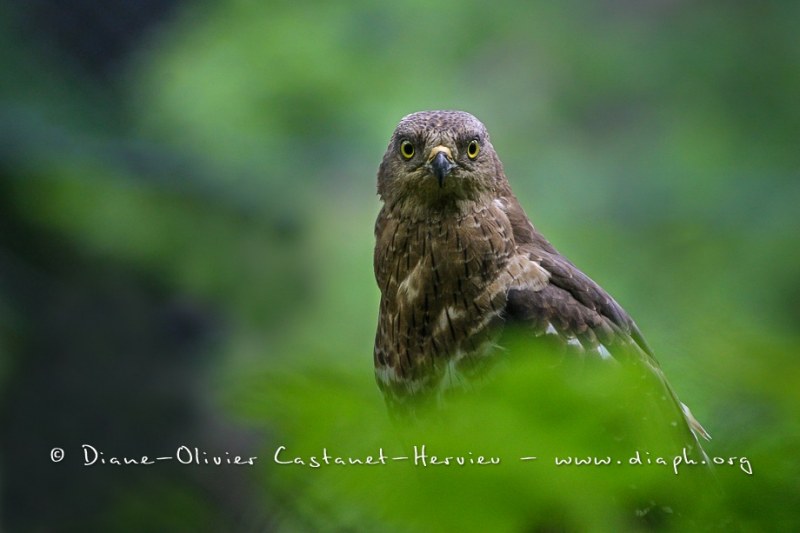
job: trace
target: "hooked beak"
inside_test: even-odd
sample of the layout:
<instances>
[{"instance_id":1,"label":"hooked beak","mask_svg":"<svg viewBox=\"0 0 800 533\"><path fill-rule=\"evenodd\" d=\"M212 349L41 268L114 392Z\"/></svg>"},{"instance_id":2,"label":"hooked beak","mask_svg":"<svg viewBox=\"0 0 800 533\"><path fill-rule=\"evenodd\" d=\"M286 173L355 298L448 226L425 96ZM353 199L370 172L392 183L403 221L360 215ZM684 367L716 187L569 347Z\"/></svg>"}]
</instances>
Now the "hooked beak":
<instances>
[{"instance_id":1,"label":"hooked beak","mask_svg":"<svg viewBox=\"0 0 800 533\"><path fill-rule=\"evenodd\" d=\"M442 187L445 178L455 166L452 162L452 154L449 148L440 145L433 148L430 153L427 164L432 172L437 178L440 187Z\"/></svg>"}]
</instances>

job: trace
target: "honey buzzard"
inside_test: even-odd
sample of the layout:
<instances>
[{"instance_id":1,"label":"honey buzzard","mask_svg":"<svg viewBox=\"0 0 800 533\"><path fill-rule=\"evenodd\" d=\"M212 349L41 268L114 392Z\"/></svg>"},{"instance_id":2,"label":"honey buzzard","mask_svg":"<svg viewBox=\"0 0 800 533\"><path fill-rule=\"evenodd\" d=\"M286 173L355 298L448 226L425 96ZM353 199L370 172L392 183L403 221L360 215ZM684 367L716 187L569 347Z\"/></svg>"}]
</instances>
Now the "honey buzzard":
<instances>
[{"instance_id":1,"label":"honey buzzard","mask_svg":"<svg viewBox=\"0 0 800 533\"><path fill-rule=\"evenodd\" d=\"M520 324L536 338L555 340L568 353L635 364L649 374L673 420L679 420L684 431L696 444L696 435L708 436L686 407L679 402L636 324L614 299L564 257L535 229L514 195L484 125L469 113L458 111L424 111L403 117L393 134L378 171L378 193L383 203L375 228L374 271L381 294L379 319L374 354L377 381L390 407L405 411L420 402L441 402L447 391L471 386L499 356L495 341L504 324Z\"/></svg>"}]
</instances>

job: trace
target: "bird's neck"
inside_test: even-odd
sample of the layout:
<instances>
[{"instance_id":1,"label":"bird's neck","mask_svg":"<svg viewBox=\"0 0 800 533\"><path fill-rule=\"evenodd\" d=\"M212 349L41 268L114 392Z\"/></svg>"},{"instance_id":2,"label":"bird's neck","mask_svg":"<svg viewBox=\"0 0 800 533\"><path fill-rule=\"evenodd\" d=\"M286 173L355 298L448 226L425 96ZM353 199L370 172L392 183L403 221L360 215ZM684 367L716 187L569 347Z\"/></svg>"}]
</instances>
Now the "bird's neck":
<instances>
[{"instance_id":1,"label":"bird's neck","mask_svg":"<svg viewBox=\"0 0 800 533\"><path fill-rule=\"evenodd\" d=\"M455 223L482 210L482 207L491 203L491 195L464 196L449 194L439 194L422 197L416 196L409 196L401 197L387 206L387 211L394 217L407 223L436 223L451 222Z\"/></svg>"}]
</instances>

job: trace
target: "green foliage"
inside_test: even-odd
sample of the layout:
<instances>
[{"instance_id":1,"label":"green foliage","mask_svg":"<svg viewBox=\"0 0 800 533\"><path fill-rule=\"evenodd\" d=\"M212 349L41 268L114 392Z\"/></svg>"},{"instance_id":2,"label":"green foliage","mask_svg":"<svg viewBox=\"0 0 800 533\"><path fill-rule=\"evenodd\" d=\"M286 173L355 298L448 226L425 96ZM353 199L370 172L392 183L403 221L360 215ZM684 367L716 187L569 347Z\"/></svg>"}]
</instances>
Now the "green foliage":
<instances>
[{"instance_id":1,"label":"green foliage","mask_svg":"<svg viewBox=\"0 0 800 533\"><path fill-rule=\"evenodd\" d=\"M286 522L300 516L312 530L380 530L386 527L400 531L523 531L553 528L584 531L635 530L651 526L670 531L726 526L743 518L729 505L727 489L756 490L763 466L739 455L719 458L731 461L712 470L700 464L690 464L668 423L658 417L656 403L642 395L640 374L617 368L546 357L532 359L521 341L508 355L509 361L483 389L452 399L444 410L415 420L399 420L390 425L372 386L360 373L305 361L253 375L230 400L256 420L270 419L277 433L260 455L260 467L271 491L281 494L288 505ZM556 464L569 458L602 462L594 465ZM352 459L366 461L368 456L385 464L349 464ZM497 465L478 465L479 457L500 459ZM449 464L434 465L432 456L449 457Z\"/></svg>"}]
</instances>

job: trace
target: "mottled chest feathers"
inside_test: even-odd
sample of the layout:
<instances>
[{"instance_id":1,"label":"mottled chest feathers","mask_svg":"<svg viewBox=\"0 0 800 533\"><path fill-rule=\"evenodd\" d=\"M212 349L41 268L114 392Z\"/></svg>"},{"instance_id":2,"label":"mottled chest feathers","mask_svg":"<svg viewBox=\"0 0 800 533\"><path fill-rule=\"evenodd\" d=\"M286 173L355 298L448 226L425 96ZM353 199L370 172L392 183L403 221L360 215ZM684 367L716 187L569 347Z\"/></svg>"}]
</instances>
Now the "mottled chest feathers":
<instances>
[{"instance_id":1,"label":"mottled chest feathers","mask_svg":"<svg viewBox=\"0 0 800 533\"><path fill-rule=\"evenodd\" d=\"M503 322L509 289L538 290L548 284L548 272L526 254L517 253L509 223L496 205L477 207L467 215L428 223L408 220L386 212L379 221L376 252L376 271L382 294L375 358L378 378L385 386L398 389L397 393L420 394L429 388L441 389L442 385L463 386L489 365L486 358L495 354L493 340Z\"/></svg>"}]
</instances>

